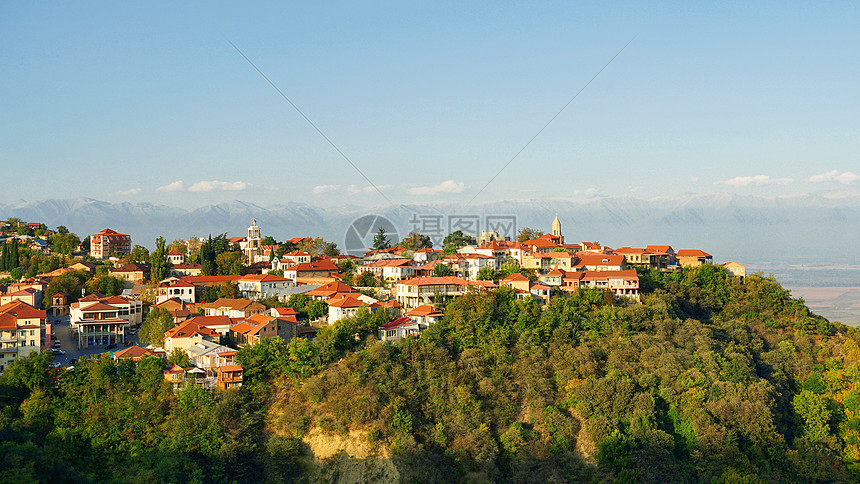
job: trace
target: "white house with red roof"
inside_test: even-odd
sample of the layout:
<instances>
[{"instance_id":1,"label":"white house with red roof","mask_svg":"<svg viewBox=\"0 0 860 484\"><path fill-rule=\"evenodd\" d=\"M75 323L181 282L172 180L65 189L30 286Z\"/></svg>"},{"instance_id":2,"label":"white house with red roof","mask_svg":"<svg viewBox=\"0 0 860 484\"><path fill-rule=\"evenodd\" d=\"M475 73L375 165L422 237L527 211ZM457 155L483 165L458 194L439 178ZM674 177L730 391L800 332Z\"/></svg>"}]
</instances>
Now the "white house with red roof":
<instances>
[{"instance_id":1,"label":"white house with red roof","mask_svg":"<svg viewBox=\"0 0 860 484\"><path fill-rule=\"evenodd\" d=\"M452 276L446 276L442 277L417 277L402 281L398 281L396 285L396 300L405 306L405 308L414 308L422 304L426 304L432 302L442 302L434 300L439 296L444 300L461 296L466 292L469 285L469 282L461 278Z\"/></svg>"},{"instance_id":2,"label":"white house with red roof","mask_svg":"<svg viewBox=\"0 0 860 484\"><path fill-rule=\"evenodd\" d=\"M391 282L410 278L415 275L416 268L416 264L412 259L402 258L397 258L393 259L381 259L362 265L356 267L355 270L356 275L366 272L371 272L376 277Z\"/></svg>"},{"instance_id":3,"label":"white house with red roof","mask_svg":"<svg viewBox=\"0 0 860 484\"><path fill-rule=\"evenodd\" d=\"M192 318L169 330L164 333L164 348L169 355L174 349L184 350L196 343L205 340L217 343L220 339L220 335L213 329L207 326L198 318Z\"/></svg>"},{"instance_id":4,"label":"white house with red roof","mask_svg":"<svg viewBox=\"0 0 860 484\"><path fill-rule=\"evenodd\" d=\"M156 304L160 304L163 302L173 298L177 298L187 304L193 304L196 300L196 286L187 282L173 278L170 278L160 283L157 289Z\"/></svg>"},{"instance_id":5,"label":"white house with red roof","mask_svg":"<svg viewBox=\"0 0 860 484\"><path fill-rule=\"evenodd\" d=\"M440 255L441 251L435 250L431 248L422 248L417 250L413 251L412 255L412 259L419 264L423 264L435 259Z\"/></svg>"},{"instance_id":6,"label":"white house with red roof","mask_svg":"<svg viewBox=\"0 0 860 484\"><path fill-rule=\"evenodd\" d=\"M72 331L78 336L78 348L84 348L95 345L120 344L125 341L130 327L140 325L143 318L143 305L141 301L135 299L118 296L103 297L92 294L69 305L70 325Z\"/></svg>"},{"instance_id":7,"label":"white house with red roof","mask_svg":"<svg viewBox=\"0 0 860 484\"><path fill-rule=\"evenodd\" d=\"M409 319L422 327L426 327L440 320L444 317L444 313L440 310L431 305L421 305L409 311L404 315Z\"/></svg>"},{"instance_id":8,"label":"white house with red roof","mask_svg":"<svg viewBox=\"0 0 860 484\"><path fill-rule=\"evenodd\" d=\"M396 341L410 335L417 336L421 331L420 325L409 318L405 317L400 317L390 322L378 327L378 338L384 342L391 342Z\"/></svg>"},{"instance_id":9,"label":"white house with red roof","mask_svg":"<svg viewBox=\"0 0 860 484\"><path fill-rule=\"evenodd\" d=\"M295 280L277 276L270 274L250 274L242 277L237 282L239 290L244 298L255 299L264 299L272 297L279 298L287 293L287 290L296 286Z\"/></svg>"},{"instance_id":10,"label":"white house with red roof","mask_svg":"<svg viewBox=\"0 0 860 484\"><path fill-rule=\"evenodd\" d=\"M330 261L318 261L306 263L301 263L284 269L284 277L296 281L301 278L314 279L325 278L329 278L338 273L339 269L336 265Z\"/></svg>"},{"instance_id":11,"label":"white house with red roof","mask_svg":"<svg viewBox=\"0 0 860 484\"><path fill-rule=\"evenodd\" d=\"M169 262L173 265L185 264L185 254L182 253L173 249L171 249L168 253L167 257Z\"/></svg>"},{"instance_id":12,"label":"white house with red roof","mask_svg":"<svg viewBox=\"0 0 860 484\"><path fill-rule=\"evenodd\" d=\"M359 299L355 296L351 295L347 295L335 300L329 300L328 305L328 323L332 324L343 318L355 315L359 308L366 307L370 310L370 304Z\"/></svg>"}]
</instances>

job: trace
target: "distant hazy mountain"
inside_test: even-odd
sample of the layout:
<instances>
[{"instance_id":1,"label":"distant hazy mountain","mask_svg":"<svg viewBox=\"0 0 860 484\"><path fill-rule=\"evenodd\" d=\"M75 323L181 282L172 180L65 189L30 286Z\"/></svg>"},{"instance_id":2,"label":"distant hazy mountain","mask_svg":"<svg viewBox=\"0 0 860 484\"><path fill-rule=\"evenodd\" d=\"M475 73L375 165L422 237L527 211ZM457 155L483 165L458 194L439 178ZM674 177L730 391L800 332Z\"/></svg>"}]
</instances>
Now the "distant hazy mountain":
<instances>
[{"instance_id":1,"label":"distant hazy mountain","mask_svg":"<svg viewBox=\"0 0 860 484\"><path fill-rule=\"evenodd\" d=\"M558 214L567 241L597 241L610 246L643 246L649 244L670 244L675 248L700 248L714 255L716 263L735 259L757 269L796 264L836 265L859 264L856 246L860 235L860 200L853 198L831 199L813 195L779 198L765 198L718 194L656 199L616 198L514 200L470 205L443 202L421 205L396 205L367 208L322 208L299 203L278 204L265 207L240 201L225 202L194 209L186 209L149 203L111 203L85 198L0 204L0 218L15 216L28 221L41 221L51 227L62 224L83 237L107 227L132 235L134 243L152 247L157 236L164 235L168 240L226 232L230 236L244 235L253 217L264 233L280 240L297 236L322 236L343 246L346 229L356 218L369 214L379 214L391 220L401 236L428 221L440 223L440 235L448 234L448 221L462 220L464 216L478 216L483 230L487 215L513 215L518 227L528 226L548 231L553 218Z\"/></svg>"}]
</instances>

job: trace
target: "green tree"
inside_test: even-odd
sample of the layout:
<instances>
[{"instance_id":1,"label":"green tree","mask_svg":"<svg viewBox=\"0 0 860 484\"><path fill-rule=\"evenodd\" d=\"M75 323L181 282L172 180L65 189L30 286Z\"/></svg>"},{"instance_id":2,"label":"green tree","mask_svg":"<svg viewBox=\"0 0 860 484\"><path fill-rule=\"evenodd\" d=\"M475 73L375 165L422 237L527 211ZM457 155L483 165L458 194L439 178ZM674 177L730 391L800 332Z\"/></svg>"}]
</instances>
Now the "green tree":
<instances>
[{"instance_id":1,"label":"green tree","mask_svg":"<svg viewBox=\"0 0 860 484\"><path fill-rule=\"evenodd\" d=\"M176 239L168 245L168 249L174 251L175 251L187 256L188 254L188 246L185 240L181 239Z\"/></svg>"},{"instance_id":2,"label":"green tree","mask_svg":"<svg viewBox=\"0 0 860 484\"><path fill-rule=\"evenodd\" d=\"M187 368L192 366L188 355L185 351L179 348L174 348L171 352L168 357L168 365L177 365L183 368Z\"/></svg>"},{"instance_id":3,"label":"green tree","mask_svg":"<svg viewBox=\"0 0 860 484\"><path fill-rule=\"evenodd\" d=\"M496 277L496 271L492 267L488 266L483 266L479 271L477 275L477 280L493 281Z\"/></svg>"},{"instance_id":4,"label":"green tree","mask_svg":"<svg viewBox=\"0 0 860 484\"><path fill-rule=\"evenodd\" d=\"M805 437L813 442L818 442L830 434L829 421L832 415L824 396L816 394L807 390L803 390L792 399L792 407L794 410Z\"/></svg>"},{"instance_id":5,"label":"green tree","mask_svg":"<svg viewBox=\"0 0 860 484\"><path fill-rule=\"evenodd\" d=\"M461 230L457 230L447 235L443 240L443 248L448 245L452 244L459 248L463 246L472 244L474 240L470 235L464 234Z\"/></svg>"},{"instance_id":6,"label":"green tree","mask_svg":"<svg viewBox=\"0 0 860 484\"><path fill-rule=\"evenodd\" d=\"M363 271L362 273L352 279L354 283L357 287L376 287L380 284L373 273L369 271Z\"/></svg>"},{"instance_id":7,"label":"green tree","mask_svg":"<svg viewBox=\"0 0 860 484\"><path fill-rule=\"evenodd\" d=\"M385 249L392 247L390 241L386 234L385 228L381 225L374 236L372 247L371 246L372 250L376 250Z\"/></svg>"},{"instance_id":8,"label":"green tree","mask_svg":"<svg viewBox=\"0 0 860 484\"><path fill-rule=\"evenodd\" d=\"M140 245L134 245L130 253L124 259L126 263L149 263L150 258L150 254L148 249Z\"/></svg>"},{"instance_id":9,"label":"green tree","mask_svg":"<svg viewBox=\"0 0 860 484\"><path fill-rule=\"evenodd\" d=\"M294 294L289 297L287 304L297 312L304 312L309 300L308 296L304 294Z\"/></svg>"},{"instance_id":10,"label":"green tree","mask_svg":"<svg viewBox=\"0 0 860 484\"><path fill-rule=\"evenodd\" d=\"M436 277L451 276L452 272L451 268L445 264L439 263L434 266L433 275Z\"/></svg>"},{"instance_id":11,"label":"green tree","mask_svg":"<svg viewBox=\"0 0 860 484\"><path fill-rule=\"evenodd\" d=\"M340 254L340 252L336 243L326 241L321 237L318 237L306 242L302 245L301 250L315 257L320 256L327 256L332 257Z\"/></svg>"},{"instance_id":12,"label":"green tree","mask_svg":"<svg viewBox=\"0 0 860 484\"><path fill-rule=\"evenodd\" d=\"M518 232L517 238L517 242L523 243L528 240L536 239L544 235L544 232L540 230L527 227L522 227Z\"/></svg>"},{"instance_id":13,"label":"green tree","mask_svg":"<svg viewBox=\"0 0 860 484\"><path fill-rule=\"evenodd\" d=\"M218 274L225 275L245 275L245 268L243 264L244 256L241 252L224 252L216 256L215 262L218 269Z\"/></svg>"},{"instance_id":14,"label":"green tree","mask_svg":"<svg viewBox=\"0 0 860 484\"><path fill-rule=\"evenodd\" d=\"M170 272L170 263L168 257L168 251L164 237L160 236L156 238L156 250L150 255L151 277L152 281L159 282L167 278Z\"/></svg>"},{"instance_id":15,"label":"green tree","mask_svg":"<svg viewBox=\"0 0 860 484\"><path fill-rule=\"evenodd\" d=\"M69 234L69 231L67 227L63 225L58 225L57 228L56 232L63 235L65 234Z\"/></svg>"},{"instance_id":16,"label":"green tree","mask_svg":"<svg viewBox=\"0 0 860 484\"><path fill-rule=\"evenodd\" d=\"M412 231L399 242L399 245L409 250L415 251L424 248L432 248L433 243L430 237L419 233L418 231Z\"/></svg>"},{"instance_id":17,"label":"green tree","mask_svg":"<svg viewBox=\"0 0 860 484\"><path fill-rule=\"evenodd\" d=\"M81 294L81 289L84 288L89 276L88 272L80 270L66 272L51 279L43 299L43 306L46 308L50 306L51 302L50 296L57 293L64 293L70 296L73 301Z\"/></svg>"},{"instance_id":18,"label":"green tree","mask_svg":"<svg viewBox=\"0 0 860 484\"><path fill-rule=\"evenodd\" d=\"M139 334L140 340L146 344L150 344L159 347L164 345L164 333L175 326L172 315L166 309L160 308L154 308L149 313L141 326Z\"/></svg>"},{"instance_id":19,"label":"green tree","mask_svg":"<svg viewBox=\"0 0 860 484\"><path fill-rule=\"evenodd\" d=\"M260 242L262 246L273 246L278 245L277 241L271 236L266 236Z\"/></svg>"},{"instance_id":20,"label":"green tree","mask_svg":"<svg viewBox=\"0 0 860 484\"><path fill-rule=\"evenodd\" d=\"M73 254L80 243L80 240L77 235L68 233L63 234L59 233L54 233L49 238L49 242L54 252L69 255Z\"/></svg>"},{"instance_id":21,"label":"green tree","mask_svg":"<svg viewBox=\"0 0 860 484\"><path fill-rule=\"evenodd\" d=\"M44 351L42 352L35 352L23 358L18 358L11 363L3 375L6 384L16 387L32 390L39 388L46 388L50 386L52 382L51 376L48 370L53 358L51 353Z\"/></svg>"},{"instance_id":22,"label":"green tree","mask_svg":"<svg viewBox=\"0 0 860 484\"><path fill-rule=\"evenodd\" d=\"M321 300L315 300L310 302L307 306L307 313L309 318L313 320L322 317L328 313L328 306L325 301Z\"/></svg>"}]
</instances>

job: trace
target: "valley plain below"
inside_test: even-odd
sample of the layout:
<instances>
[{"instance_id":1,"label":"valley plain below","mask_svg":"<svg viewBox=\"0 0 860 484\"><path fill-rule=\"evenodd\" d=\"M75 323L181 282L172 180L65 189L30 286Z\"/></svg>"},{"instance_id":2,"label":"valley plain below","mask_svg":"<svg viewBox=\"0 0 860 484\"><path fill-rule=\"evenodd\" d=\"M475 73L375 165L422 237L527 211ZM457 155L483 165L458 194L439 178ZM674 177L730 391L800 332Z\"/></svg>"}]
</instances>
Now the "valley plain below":
<instances>
[{"instance_id":1,"label":"valley plain below","mask_svg":"<svg viewBox=\"0 0 860 484\"><path fill-rule=\"evenodd\" d=\"M826 317L829 321L837 321L852 326L860 326L860 287L808 287L785 286L791 291L793 297L801 297L813 313Z\"/></svg>"}]
</instances>

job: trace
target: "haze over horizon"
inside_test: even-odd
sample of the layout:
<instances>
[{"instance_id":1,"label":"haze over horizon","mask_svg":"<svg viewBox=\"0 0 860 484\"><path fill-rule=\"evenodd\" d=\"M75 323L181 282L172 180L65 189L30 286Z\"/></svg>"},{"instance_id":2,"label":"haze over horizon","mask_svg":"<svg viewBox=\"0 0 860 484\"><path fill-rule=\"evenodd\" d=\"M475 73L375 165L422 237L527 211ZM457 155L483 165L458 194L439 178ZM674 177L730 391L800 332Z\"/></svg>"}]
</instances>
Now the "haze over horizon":
<instances>
[{"instance_id":1,"label":"haze over horizon","mask_svg":"<svg viewBox=\"0 0 860 484\"><path fill-rule=\"evenodd\" d=\"M234 199L267 205L292 201L327 207L469 201L632 37L636 39L482 192L475 202L595 196L650 198L710 193L774 196L808 193L832 197L860 195L857 79L860 6L852 2L767 4L721 3L720 7L687 3L574 5L563 2L522 5L446 2L423 5L330 3L309 5L188 3L172 5L133 5L95 2L71 5L0 5L0 61L6 67L1 95L0 155L7 183L0 201L91 198L113 202L150 202L191 208ZM376 186L371 186L230 44L235 44Z\"/></svg>"}]
</instances>

